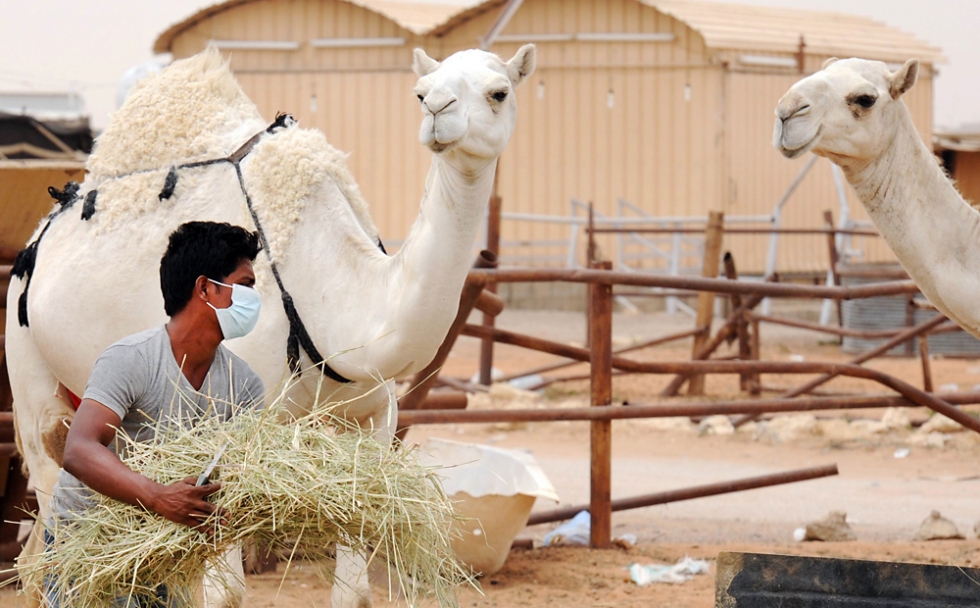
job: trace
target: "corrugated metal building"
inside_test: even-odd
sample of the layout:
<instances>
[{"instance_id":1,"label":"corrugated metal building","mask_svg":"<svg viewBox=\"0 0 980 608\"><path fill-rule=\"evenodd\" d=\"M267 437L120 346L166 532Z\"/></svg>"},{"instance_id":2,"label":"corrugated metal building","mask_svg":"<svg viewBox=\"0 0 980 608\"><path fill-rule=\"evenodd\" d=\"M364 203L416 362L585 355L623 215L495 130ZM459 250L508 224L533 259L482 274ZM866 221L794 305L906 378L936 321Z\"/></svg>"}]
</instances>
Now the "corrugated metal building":
<instances>
[{"instance_id":1,"label":"corrugated metal building","mask_svg":"<svg viewBox=\"0 0 980 608\"><path fill-rule=\"evenodd\" d=\"M507 58L525 41L538 43L538 70L519 93L520 117L514 138L501 160L499 186L505 211L568 216L571 198L595 202L598 211L613 216L620 198L655 216L705 216L710 209L723 210L728 217L768 215L807 160L785 161L769 144L775 102L802 74L816 71L829 56L860 56L898 63L915 56L923 62L919 84L905 99L924 138L931 142L933 65L943 59L940 49L866 17L674 0L525 0L499 33L490 49ZM429 3L370 0L231 0L202 11L162 33L154 50L185 58L213 42L229 55L238 80L266 116L282 110L323 131L335 146L352 153L350 163L386 240L403 238L416 215L429 157L416 138L420 115L412 91L411 48L422 45L434 58L479 45L501 15L502 0L490 0L467 7ZM822 211L839 206L829 164L821 160L804 180L784 211L784 227L822 227ZM826 269L826 239L805 236L781 245L778 268L784 272ZM568 239L568 225L505 221L502 236L508 242ZM728 244L743 270L763 269L766 237L730 237ZM864 243L866 260L891 259L883 244ZM858 201L850 199L853 218L863 217Z\"/></svg>"}]
</instances>

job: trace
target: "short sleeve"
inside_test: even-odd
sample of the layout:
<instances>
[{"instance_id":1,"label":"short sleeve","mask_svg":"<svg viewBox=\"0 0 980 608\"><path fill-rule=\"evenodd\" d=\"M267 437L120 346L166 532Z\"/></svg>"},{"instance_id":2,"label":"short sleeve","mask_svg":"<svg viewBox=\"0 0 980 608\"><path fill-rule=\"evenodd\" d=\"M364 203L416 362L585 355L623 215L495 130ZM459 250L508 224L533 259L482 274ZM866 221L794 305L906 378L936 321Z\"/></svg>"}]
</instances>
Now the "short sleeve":
<instances>
[{"instance_id":1,"label":"short sleeve","mask_svg":"<svg viewBox=\"0 0 980 608\"><path fill-rule=\"evenodd\" d=\"M90 375L83 397L99 402L118 415L122 421L130 410L143 397L148 381L148 372L145 358L134 348L122 345L113 345L104 351L97 360Z\"/></svg>"},{"instance_id":2,"label":"short sleeve","mask_svg":"<svg viewBox=\"0 0 980 608\"><path fill-rule=\"evenodd\" d=\"M248 368L247 378L243 384L241 392L237 396L237 401L240 408L249 409L261 409L264 405L265 391L263 381L255 372Z\"/></svg>"}]
</instances>

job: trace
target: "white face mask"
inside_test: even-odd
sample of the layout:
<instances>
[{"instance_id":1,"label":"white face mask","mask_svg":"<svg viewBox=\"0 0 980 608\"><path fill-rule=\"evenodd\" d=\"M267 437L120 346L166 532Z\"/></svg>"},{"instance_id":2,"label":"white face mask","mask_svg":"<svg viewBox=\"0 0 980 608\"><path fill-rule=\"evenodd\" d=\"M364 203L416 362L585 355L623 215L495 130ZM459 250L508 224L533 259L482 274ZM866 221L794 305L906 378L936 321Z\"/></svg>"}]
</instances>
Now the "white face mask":
<instances>
[{"instance_id":1,"label":"white face mask","mask_svg":"<svg viewBox=\"0 0 980 608\"><path fill-rule=\"evenodd\" d=\"M215 311L224 339L228 340L244 336L254 328L257 322L261 307L261 297L255 289L237 284L230 285L211 279L207 279L214 284L232 288L231 305L227 308L218 308L207 302Z\"/></svg>"}]
</instances>

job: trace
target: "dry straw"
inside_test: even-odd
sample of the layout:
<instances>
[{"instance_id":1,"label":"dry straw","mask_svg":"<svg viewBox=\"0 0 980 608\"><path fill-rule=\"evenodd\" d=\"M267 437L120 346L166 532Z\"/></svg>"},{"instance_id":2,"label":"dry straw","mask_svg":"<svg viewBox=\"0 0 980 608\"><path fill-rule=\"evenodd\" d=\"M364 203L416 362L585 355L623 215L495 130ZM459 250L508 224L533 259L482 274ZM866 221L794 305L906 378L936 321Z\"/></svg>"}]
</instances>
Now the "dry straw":
<instances>
[{"instance_id":1,"label":"dry straw","mask_svg":"<svg viewBox=\"0 0 980 608\"><path fill-rule=\"evenodd\" d=\"M154 440L144 443L128 442L123 460L128 466L163 484L200 474L222 445L226 446L216 470L223 485L209 500L227 510L227 526L208 521L214 532L210 536L133 506L104 497L81 517L52 531L56 539L55 551L46 551L20 570L25 589L36 589L46 579L65 607L102 608L123 597L145 595L164 584L178 604L193 605L198 583L208 568L222 568L224 553L253 540L260 546L300 552L308 559L324 558L339 543L386 564L410 606L430 597L443 606L458 606L458 586L475 583L451 550L450 537L453 510L433 471L418 464L413 451L382 445L363 430L332 415L338 403L317 404L308 414L284 424L288 387L283 387L265 410L244 411L226 422L210 415L194 423L158 423Z\"/></svg>"}]
</instances>

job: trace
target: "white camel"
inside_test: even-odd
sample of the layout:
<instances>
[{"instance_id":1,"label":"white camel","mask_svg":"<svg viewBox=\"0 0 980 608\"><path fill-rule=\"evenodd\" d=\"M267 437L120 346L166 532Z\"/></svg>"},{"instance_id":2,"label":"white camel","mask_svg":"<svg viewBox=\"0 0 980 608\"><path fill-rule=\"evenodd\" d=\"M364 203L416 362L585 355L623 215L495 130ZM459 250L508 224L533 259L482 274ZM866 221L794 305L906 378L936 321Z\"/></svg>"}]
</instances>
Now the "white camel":
<instances>
[{"instance_id":1,"label":"white camel","mask_svg":"<svg viewBox=\"0 0 980 608\"><path fill-rule=\"evenodd\" d=\"M916 83L918 60L910 60L893 73L882 62L858 59L829 59L822 70L796 83L778 102L773 143L787 158L796 158L809 151L825 157L841 167L879 231L924 295L945 315L973 335L980 336L980 214L960 196L917 131L900 97Z\"/></svg>"},{"instance_id":2,"label":"white camel","mask_svg":"<svg viewBox=\"0 0 980 608\"><path fill-rule=\"evenodd\" d=\"M166 322L157 269L171 231L190 220L221 221L257 229L243 193L247 191L268 246L254 264L263 304L261 317L253 333L228 343L272 388L288 375L287 342L290 328L274 269L291 297L314 348L347 384L328 379L326 390L351 401L345 415L373 429L380 441L389 441L396 417L391 390L371 390L422 369L434 356L456 314L460 292L473 257L472 250L492 187L497 160L514 130L517 111L514 89L535 69L535 49L527 44L508 62L480 50L462 51L439 63L417 48L413 59L422 114L420 141L434 153L419 216L401 250L392 257L380 251L378 235L342 155L318 131L301 129L284 120L273 130L242 91L216 50L182 60L142 82L113 117L89 160L77 201L38 229L33 242L49 223L37 248L33 269L9 285L6 345L19 445L37 492L41 519L48 517L49 498L60 465L67 424L73 415L68 392L81 396L94 361L105 347L125 336ZM335 608L371 605L363 558L340 551L332 600ZM304 377L291 395L300 407L311 402L320 374ZM228 162L188 167L187 163L227 157L237 151L251 150L237 165ZM301 367L311 367L310 349L300 341ZM34 537L23 554L37 553L41 545ZM25 319L17 309L26 288Z\"/></svg>"}]
</instances>

